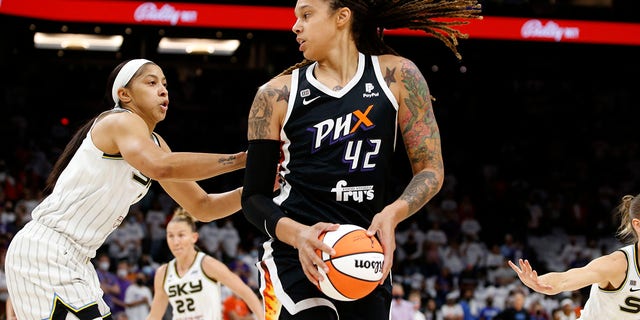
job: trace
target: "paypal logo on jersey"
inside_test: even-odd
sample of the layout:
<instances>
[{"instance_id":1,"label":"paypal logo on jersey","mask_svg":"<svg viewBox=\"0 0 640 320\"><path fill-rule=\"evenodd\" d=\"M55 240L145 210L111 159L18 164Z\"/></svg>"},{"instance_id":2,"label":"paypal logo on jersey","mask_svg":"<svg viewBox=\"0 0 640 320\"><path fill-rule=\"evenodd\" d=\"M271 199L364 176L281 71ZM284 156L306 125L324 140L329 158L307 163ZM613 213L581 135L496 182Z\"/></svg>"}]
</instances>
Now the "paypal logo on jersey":
<instances>
[{"instance_id":1,"label":"paypal logo on jersey","mask_svg":"<svg viewBox=\"0 0 640 320\"><path fill-rule=\"evenodd\" d=\"M355 111L335 119L328 119L316 124L311 128L307 129L314 133L312 152L317 151L322 145L323 141L329 138L329 143L332 144L333 142L345 139L353 135L359 127L364 130L368 130L376 126L368 117L368 116L374 105L369 105L365 111L357 110Z\"/></svg>"},{"instance_id":2,"label":"paypal logo on jersey","mask_svg":"<svg viewBox=\"0 0 640 320\"><path fill-rule=\"evenodd\" d=\"M371 83L366 83L365 86L365 93L363 93L363 98L370 98L377 97L379 96L379 92L372 92L375 88L375 86Z\"/></svg>"}]
</instances>

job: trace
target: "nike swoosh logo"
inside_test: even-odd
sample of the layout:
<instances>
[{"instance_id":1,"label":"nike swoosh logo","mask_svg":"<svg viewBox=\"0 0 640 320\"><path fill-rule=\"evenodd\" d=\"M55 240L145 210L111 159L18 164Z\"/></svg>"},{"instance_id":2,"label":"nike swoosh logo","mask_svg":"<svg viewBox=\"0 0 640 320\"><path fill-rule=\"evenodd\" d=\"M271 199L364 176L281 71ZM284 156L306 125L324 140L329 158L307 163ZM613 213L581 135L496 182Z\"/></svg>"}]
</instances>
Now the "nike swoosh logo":
<instances>
[{"instance_id":1,"label":"nike swoosh logo","mask_svg":"<svg viewBox=\"0 0 640 320\"><path fill-rule=\"evenodd\" d=\"M640 291L640 288L630 288L630 291L633 292Z\"/></svg>"},{"instance_id":2,"label":"nike swoosh logo","mask_svg":"<svg viewBox=\"0 0 640 320\"><path fill-rule=\"evenodd\" d=\"M309 100L305 99L307 98L303 99L303 105L307 105L320 98L320 96L317 96Z\"/></svg>"}]
</instances>

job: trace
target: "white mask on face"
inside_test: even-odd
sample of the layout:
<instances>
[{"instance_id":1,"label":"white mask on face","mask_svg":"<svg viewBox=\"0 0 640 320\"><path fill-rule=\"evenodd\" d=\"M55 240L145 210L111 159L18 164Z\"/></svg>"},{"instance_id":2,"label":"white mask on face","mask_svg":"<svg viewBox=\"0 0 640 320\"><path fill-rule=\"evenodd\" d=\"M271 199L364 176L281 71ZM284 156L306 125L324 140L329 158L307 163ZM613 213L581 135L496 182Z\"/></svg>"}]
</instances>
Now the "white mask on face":
<instances>
[{"instance_id":1,"label":"white mask on face","mask_svg":"<svg viewBox=\"0 0 640 320\"><path fill-rule=\"evenodd\" d=\"M128 275L128 271L125 269L118 269L117 272L117 276L123 278L127 276Z\"/></svg>"},{"instance_id":2,"label":"white mask on face","mask_svg":"<svg viewBox=\"0 0 640 320\"><path fill-rule=\"evenodd\" d=\"M100 267L98 268L104 271L108 271L109 267L110 267L110 263L108 262L100 262L98 267Z\"/></svg>"}]
</instances>

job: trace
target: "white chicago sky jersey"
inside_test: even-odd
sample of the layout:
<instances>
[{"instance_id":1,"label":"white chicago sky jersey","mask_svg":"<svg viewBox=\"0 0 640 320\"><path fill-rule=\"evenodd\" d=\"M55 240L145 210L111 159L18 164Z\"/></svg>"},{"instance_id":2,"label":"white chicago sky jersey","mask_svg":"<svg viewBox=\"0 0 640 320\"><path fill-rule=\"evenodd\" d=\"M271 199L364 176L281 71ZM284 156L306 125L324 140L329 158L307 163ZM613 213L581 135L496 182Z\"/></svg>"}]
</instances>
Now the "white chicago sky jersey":
<instances>
[{"instance_id":1,"label":"white chicago sky jersey","mask_svg":"<svg viewBox=\"0 0 640 320\"><path fill-rule=\"evenodd\" d=\"M591 286L589 298L579 319L584 320L601 320L605 319L626 320L636 320L640 319L640 275L638 263L638 254L636 244L632 244L619 249L626 254L628 265L626 278L620 287L612 290L606 290L599 288L597 283Z\"/></svg>"},{"instance_id":2,"label":"white chicago sky jersey","mask_svg":"<svg viewBox=\"0 0 640 320\"><path fill-rule=\"evenodd\" d=\"M195 260L186 273L181 277L177 274L176 262L175 258L169 262L167 266L167 271L164 282L164 289L168 296L173 310L173 320L222 320L221 284L216 280L209 278L204 272L202 268L202 261L206 255L202 252L198 252Z\"/></svg>"},{"instance_id":3,"label":"white chicago sky jersey","mask_svg":"<svg viewBox=\"0 0 640 320\"><path fill-rule=\"evenodd\" d=\"M128 213L131 205L139 201L147 192L151 184L151 179L147 178L123 159L121 155L106 155L93 144L90 131L65 169L59 177L51 194L47 197L33 210L32 215L34 220L66 236L77 245L82 254L88 257L94 257L97 249L102 245L109 234L118 227ZM158 143L157 137L151 136Z\"/></svg>"}]
</instances>

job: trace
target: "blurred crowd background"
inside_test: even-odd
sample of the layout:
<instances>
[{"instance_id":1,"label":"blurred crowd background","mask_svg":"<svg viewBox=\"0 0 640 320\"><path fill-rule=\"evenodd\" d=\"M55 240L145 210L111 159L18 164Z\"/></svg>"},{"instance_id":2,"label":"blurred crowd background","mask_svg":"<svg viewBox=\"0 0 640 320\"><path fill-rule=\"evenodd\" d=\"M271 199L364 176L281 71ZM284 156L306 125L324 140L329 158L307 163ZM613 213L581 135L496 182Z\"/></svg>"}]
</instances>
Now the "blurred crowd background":
<instances>
[{"instance_id":1,"label":"blurred crowd background","mask_svg":"<svg viewBox=\"0 0 640 320\"><path fill-rule=\"evenodd\" d=\"M403 287L402 298L411 302L429 319L463 310L467 319L480 319L481 310L490 304L499 311L519 306L539 319L569 319L588 297L588 289L551 297L534 294L523 288L505 261L528 258L540 273L583 265L590 259L617 249L615 208L625 194L640 194L640 153L636 121L640 115L637 99L640 48L624 46L464 39L459 47L464 59L458 61L437 39L414 37L386 37L387 42L420 67L436 100L433 107L441 130L446 176L443 190L419 212L398 227L393 279ZM118 54L42 51L28 46L34 28L57 28L61 24L0 16L0 24L5 31L0 34L0 157L0 250L4 250L14 234L30 219L30 211L39 203L46 176L71 136L81 124L103 110L102 101L109 71L125 58L146 57L158 63L167 75L171 100L167 119L156 128L175 151L237 152L246 149L246 117L257 87L301 58L291 33L233 31L248 41L234 57L183 56L161 55L136 46ZM176 204L155 183L147 196L130 210L127 220L112 234L94 262L120 278L122 289L142 278L150 288L156 266L171 259L164 237L164 226ZM229 265L257 290L256 250L261 234L239 213L223 220L200 225L200 248ZM639 22L636 1L501 0L484 2L487 14L573 18ZM223 191L242 185L243 171L200 182L207 191ZM395 192L400 194L411 175L401 142L397 147ZM157 31L152 27L138 27L139 38ZM7 296L0 276L0 302ZM125 317L124 308L115 305L115 314Z\"/></svg>"}]
</instances>

